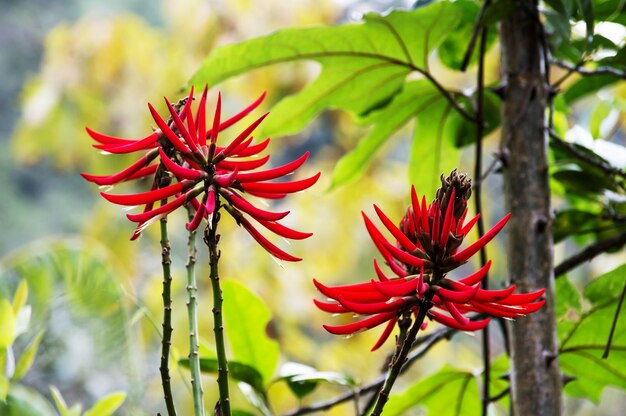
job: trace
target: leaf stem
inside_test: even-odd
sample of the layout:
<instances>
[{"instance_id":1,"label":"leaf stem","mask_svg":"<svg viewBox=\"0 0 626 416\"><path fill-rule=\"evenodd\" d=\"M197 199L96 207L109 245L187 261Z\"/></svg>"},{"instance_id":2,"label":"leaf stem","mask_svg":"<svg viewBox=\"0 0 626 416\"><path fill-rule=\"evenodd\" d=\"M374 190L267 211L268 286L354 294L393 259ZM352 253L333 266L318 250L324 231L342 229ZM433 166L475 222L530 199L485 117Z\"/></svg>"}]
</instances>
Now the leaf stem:
<instances>
[{"instance_id":1,"label":"leaf stem","mask_svg":"<svg viewBox=\"0 0 626 416\"><path fill-rule=\"evenodd\" d=\"M163 325L162 347L160 365L160 371L166 408L169 416L176 416L176 411L171 390L171 379L168 365L170 352L172 328L171 323L172 300L171 299L171 284L172 280L171 271L171 249L167 229L167 217L160 218L160 227L161 237L160 242L162 253L163 290L162 294L163 302ZM161 205L167 204L167 200L162 200Z\"/></svg>"},{"instance_id":2,"label":"leaf stem","mask_svg":"<svg viewBox=\"0 0 626 416\"><path fill-rule=\"evenodd\" d=\"M229 395L228 376L228 365L226 357L225 344L222 314L222 305L223 301L219 278L218 267L218 263L221 253L217 248L220 236L217 233L217 228L220 217L220 203L219 194L216 195L214 214L210 219L209 226L205 229L204 242L208 246L210 273L210 277L213 294L213 305L214 333L217 353L218 367L218 377L217 381L219 390L220 399L218 403L221 413L215 413L225 416L231 416Z\"/></svg>"},{"instance_id":3,"label":"leaf stem","mask_svg":"<svg viewBox=\"0 0 626 416\"><path fill-rule=\"evenodd\" d=\"M199 351L199 341L197 311L197 285L195 273L196 256L197 252L196 247L196 231L189 231L188 238L188 261L186 265L187 273L187 287L188 297L187 306L189 330L189 359L191 375L191 382L195 416L204 416L203 392L200 368ZM193 219L193 211L189 205L187 205L189 220Z\"/></svg>"},{"instance_id":4,"label":"leaf stem","mask_svg":"<svg viewBox=\"0 0 626 416\"><path fill-rule=\"evenodd\" d=\"M418 315L407 334L405 325L410 325L410 316L401 318L398 322L400 327L400 334L398 338L396 351L392 358L387 376L379 393L373 410L370 416L379 416L382 414L384 407L388 400L392 388L407 358L409 352L425 319L427 311L430 309L433 293L428 293L423 301L420 302Z\"/></svg>"},{"instance_id":5,"label":"leaf stem","mask_svg":"<svg viewBox=\"0 0 626 416\"><path fill-rule=\"evenodd\" d=\"M484 133L484 61L488 28L484 27L480 32L480 37L477 78L477 108L476 115L477 119L476 128L475 163L475 169L474 176L479 179L482 171L482 140ZM490 333L488 325L482 330L482 356L484 368L483 375L482 408L482 416L487 416L489 404L490 392L490 370L491 366L490 357ZM475 183L474 189L475 193L475 201L476 215L482 211L482 179ZM483 218L479 216L477 224L478 237L481 238L485 234ZM480 257L481 267L484 267L487 261L487 257L486 248L483 246L480 250ZM487 273L482 280L481 286L484 290L488 290L489 286L489 277ZM484 4L488 4L487 0Z\"/></svg>"},{"instance_id":6,"label":"leaf stem","mask_svg":"<svg viewBox=\"0 0 626 416\"><path fill-rule=\"evenodd\" d=\"M618 319L622 305L626 296L626 284L625 284L620 296L614 317L611 327L607 343L602 356L603 359L608 359L609 354L611 347Z\"/></svg>"}]
</instances>

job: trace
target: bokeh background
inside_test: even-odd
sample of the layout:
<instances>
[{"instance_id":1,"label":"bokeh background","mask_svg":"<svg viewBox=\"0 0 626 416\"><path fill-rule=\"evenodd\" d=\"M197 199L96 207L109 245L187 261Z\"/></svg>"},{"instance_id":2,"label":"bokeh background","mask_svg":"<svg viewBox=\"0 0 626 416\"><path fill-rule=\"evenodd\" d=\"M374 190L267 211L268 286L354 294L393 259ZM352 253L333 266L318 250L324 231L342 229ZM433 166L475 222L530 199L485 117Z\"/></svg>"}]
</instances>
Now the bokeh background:
<instances>
[{"instance_id":1,"label":"bokeh background","mask_svg":"<svg viewBox=\"0 0 626 416\"><path fill-rule=\"evenodd\" d=\"M174 100L182 95L181 89L212 48L289 27L358 21L363 13L407 5L402 1L302 0L297 2L236 0L123 1L69 0L0 1L0 142L4 149L0 154L0 291L9 300L20 280L27 280L32 314L29 327L14 343L14 355L19 356L40 331L45 331L34 364L18 388L44 414L54 414L49 386L56 386L69 405L80 403L86 408L110 392L123 391L128 395L118 415L145 415L163 411L158 368L161 312L160 254L157 227L151 227L137 243L128 241L133 229L121 210L98 197L98 190L79 176L82 171L98 174L113 172L132 161L123 157L105 157L92 148L84 127L123 137L142 137L152 130L147 101L163 110L162 95ZM321 370L337 371L364 383L378 375L391 345L374 353L368 352L378 333L363 333L348 339L332 337L320 327L331 318L314 308L312 277L333 285L372 278L374 249L362 224L361 209L371 214L374 201L393 219L402 216L409 192L406 159L410 130L400 132L362 178L339 189L329 190L330 174L338 158L355 145L364 132L347 114L327 111L298 135L272 140L273 165L309 150L313 153L301 176L319 171L324 175L316 186L281 203L289 211L288 223L315 235L288 248L305 260L297 264L278 264L228 218L221 224L222 277L239 280L265 301L274 317L267 330L280 346L280 363L299 362ZM298 90L320 71L316 64L292 63L255 71L221 84L225 114L232 114L266 90L269 94L258 113L266 111L283 96ZM183 215L172 217L174 269L174 358L187 356L184 220ZM462 333L431 351L404 379L430 374L446 363L472 370L481 369L480 352L477 341ZM624 393L608 388L598 406L587 401L568 399L567 414L617 415L625 402ZM202 350L212 351L212 325L205 253L200 245L199 265ZM173 381L180 414L191 414L191 396L186 385L189 374L173 360ZM301 404L280 380L269 388L270 401L278 415ZM493 224L503 213L497 175L487 181L486 223ZM572 275L580 286L588 277L610 269L625 257L619 252ZM504 281L505 261L501 239L489 247L495 285ZM452 73L432 62L445 84L462 88L473 84L474 74ZM325 384L303 400L306 404L344 392L346 387ZM204 376L206 408L217 400L213 375ZM498 57L496 49L488 54L488 78L497 79ZM464 152L459 169L472 171L472 151ZM235 387L235 402L255 413ZM497 147L498 131L487 142L487 153ZM351 404L335 408L332 414L351 414ZM496 329L493 350L501 351ZM210 91L212 107L217 89Z\"/></svg>"}]
</instances>

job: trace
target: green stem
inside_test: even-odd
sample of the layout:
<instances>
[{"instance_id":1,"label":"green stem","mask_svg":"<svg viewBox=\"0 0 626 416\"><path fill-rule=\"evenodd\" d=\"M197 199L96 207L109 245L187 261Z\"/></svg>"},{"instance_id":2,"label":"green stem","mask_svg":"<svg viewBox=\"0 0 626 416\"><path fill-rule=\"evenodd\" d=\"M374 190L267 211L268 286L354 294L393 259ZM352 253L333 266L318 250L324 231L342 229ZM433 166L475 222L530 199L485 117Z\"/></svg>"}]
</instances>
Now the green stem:
<instances>
[{"instance_id":1,"label":"green stem","mask_svg":"<svg viewBox=\"0 0 626 416\"><path fill-rule=\"evenodd\" d=\"M384 383L379 393L373 410L370 416L379 416L382 414L384 407L388 400L392 387L401 371L410 350L424 321L427 312L430 308L433 294L429 292L424 300L420 302L419 313L408 333L406 332L406 328L410 323L410 317L404 317L399 320L400 332L398 339L396 350L390 364L388 373Z\"/></svg>"},{"instance_id":2,"label":"green stem","mask_svg":"<svg viewBox=\"0 0 626 416\"><path fill-rule=\"evenodd\" d=\"M213 216L210 222L210 227L206 228L204 240L208 247L209 254L210 276L213 294L213 304L214 332L217 353L218 365L218 377L217 381L220 395L219 406L221 413L215 412L224 416L231 416L230 406L228 380L228 365L226 357L222 315L222 304L223 300L220 286L218 270L218 262L221 254L217 247L219 240L219 236L217 233L217 228L220 216L219 210L220 206L219 196L216 196L216 202Z\"/></svg>"},{"instance_id":3,"label":"green stem","mask_svg":"<svg viewBox=\"0 0 626 416\"><path fill-rule=\"evenodd\" d=\"M195 416L204 416L203 393L200 368L199 351L199 343L197 312L197 286L195 273L196 253L196 231L189 231L188 242L188 261L186 266L187 270L187 287L188 297L187 306L189 330L189 361L190 365L192 390ZM187 207L190 221L192 220L194 215L190 207Z\"/></svg>"},{"instance_id":4,"label":"green stem","mask_svg":"<svg viewBox=\"0 0 626 416\"><path fill-rule=\"evenodd\" d=\"M171 379L168 365L170 352L172 328L171 323L172 300L171 299L171 285L172 279L170 265L171 267L171 258L170 253L171 249L168 237L167 226L167 218L163 217L160 221L161 240L160 241L162 252L163 290L162 294L164 311L163 312L163 325L162 348L160 364L160 371L166 408L169 416L176 416L176 411L171 390ZM161 202L161 205L166 204L167 200Z\"/></svg>"}]
</instances>

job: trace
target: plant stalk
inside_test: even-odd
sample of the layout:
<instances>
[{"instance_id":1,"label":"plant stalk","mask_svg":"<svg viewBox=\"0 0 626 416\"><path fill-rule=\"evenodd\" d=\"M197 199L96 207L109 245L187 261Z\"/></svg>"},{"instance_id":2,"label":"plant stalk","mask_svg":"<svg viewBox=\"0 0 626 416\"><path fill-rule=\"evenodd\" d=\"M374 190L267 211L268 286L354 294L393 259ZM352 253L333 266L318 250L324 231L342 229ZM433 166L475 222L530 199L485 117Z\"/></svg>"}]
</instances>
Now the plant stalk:
<instances>
[{"instance_id":1,"label":"plant stalk","mask_svg":"<svg viewBox=\"0 0 626 416\"><path fill-rule=\"evenodd\" d=\"M418 315L407 334L402 324L402 320L411 318L401 318L400 324L401 332L398 338L397 347L391 361L388 374L382 387L379 393L373 410L370 416L379 416L382 414L384 407L388 400L392 388L406 360L408 354L425 319L427 311L430 309L433 293L428 293L426 297L420 304Z\"/></svg>"},{"instance_id":2,"label":"plant stalk","mask_svg":"<svg viewBox=\"0 0 626 416\"><path fill-rule=\"evenodd\" d=\"M204 416L203 392L200 368L199 351L198 318L197 320L197 285L195 273L196 256L197 252L196 247L196 231L189 231L188 242L188 261L186 266L187 272L187 287L188 297L187 306L189 330L189 358L194 409L194 416ZM193 219L193 213L188 205L189 221Z\"/></svg>"},{"instance_id":3,"label":"plant stalk","mask_svg":"<svg viewBox=\"0 0 626 416\"><path fill-rule=\"evenodd\" d=\"M171 271L171 249L167 229L167 217L160 218L160 227L161 237L160 241L162 252L163 290L162 294L163 302L163 321L162 325L163 329L161 358L160 363L160 371L166 408L169 416L176 416L176 411L171 390L171 379L168 365L170 352L172 328L171 323L172 300L171 299L171 284L172 280ZM162 200L161 205L167 204L167 200Z\"/></svg>"},{"instance_id":4,"label":"plant stalk","mask_svg":"<svg viewBox=\"0 0 626 416\"><path fill-rule=\"evenodd\" d=\"M229 395L228 376L228 365L226 357L222 312L222 305L223 301L219 278L218 267L218 262L221 254L217 247L219 240L219 236L217 233L217 228L220 216L219 210L220 206L219 196L216 195L214 214L210 220L210 225L205 231L204 241L208 247L209 257L210 274L213 296L213 305L214 333L217 353L218 367L218 377L217 381L220 395L219 406L222 415L227 416L231 415Z\"/></svg>"}]
</instances>

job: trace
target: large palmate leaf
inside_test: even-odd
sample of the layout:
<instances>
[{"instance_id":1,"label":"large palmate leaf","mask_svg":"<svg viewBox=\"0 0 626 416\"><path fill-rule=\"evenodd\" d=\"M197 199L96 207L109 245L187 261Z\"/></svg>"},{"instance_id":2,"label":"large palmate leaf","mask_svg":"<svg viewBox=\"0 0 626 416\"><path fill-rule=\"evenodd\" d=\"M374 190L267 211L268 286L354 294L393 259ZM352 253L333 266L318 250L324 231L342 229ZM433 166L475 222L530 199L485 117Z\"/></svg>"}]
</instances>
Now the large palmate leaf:
<instances>
[{"instance_id":1,"label":"large palmate leaf","mask_svg":"<svg viewBox=\"0 0 626 416\"><path fill-rule=\"evenodd\" d=\"M401 415L406 414L407 410L417 406L425 407L430 415L443 416L452 415L456 416L478 414L481 406L480 397L475 377L472 373L447 366L436 373L414 384L401 393L391 395L384 412L385 416Z\"/></svg>"},{"instance_id":2,"label":"large palmate leaf","mask_svg":"<svg viewBox=\"0 0 626 416\"><path fill-rule=\"evenodd\" d=\"M395 11L385 16L374 14L366 15L362 24L282 30L269 35L216 49L207 58L191 80L190 84L212 86L230 77L267 65L298 60L315 60L323 66L318 78L296 95L284 99L273 108L263 127L263 134L277 136L297 132L313 117L325 108L341 108L357 114L363 114L384 104L402 88L406 76L412 72L426 72L428 67L428 56L458 25L462 12L454 3L441 2L429 5L413 11Z\"/></svg>"},{"instance_id":3,"label":"large palmate leaf","mask_svg":"<svg viewBox=\"0 0 626 416\"><path fill-rule=\"evenodd\" d=\"M620 295L626 281L626 264L601 276L585 288L584 296L591 307L581 311L581 304L579 298L572 294L573 286L564 284L561 288L562 297L557 293L557 310L563 314L559 317L558 330L560 343L559 358L561 368L568 375L575 379L565 386L565 392L576 397L586 397L598 403L603 389L610 385L626 390L626 370L623 365L626 360L626 320L622 315L618 320L609 356L605 359L602 357L608 338Z\"/></svg>"},{"instance_id":4,"label":"large palmate leaf","mask_svg":"<svg viewBox=\"0 0 626 416\"><path fill-rule=\"evenodd\" d=\"M223 310L226 335L231 348L233 358L243 364L249 365L261 375L263 383L267 383L273 374L279 359L279 348L278 343L267 335L266 328L271 318L271 313L263 300L240 283L232 280L222 282L224 301Z\"/></svg>"}]
</instances>

